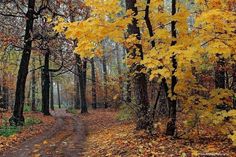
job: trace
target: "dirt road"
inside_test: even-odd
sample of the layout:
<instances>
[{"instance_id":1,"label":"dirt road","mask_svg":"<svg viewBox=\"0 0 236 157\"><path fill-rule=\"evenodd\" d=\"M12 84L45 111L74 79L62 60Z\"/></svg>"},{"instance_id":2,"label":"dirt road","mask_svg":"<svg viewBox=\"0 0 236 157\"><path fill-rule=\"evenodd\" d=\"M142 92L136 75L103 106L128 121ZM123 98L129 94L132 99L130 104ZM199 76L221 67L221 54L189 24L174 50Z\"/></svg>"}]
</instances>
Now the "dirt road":
<instances>
[{"instance_id":1,"label":"dirt road","mask_svg":"<svg viewBox=\"0 0 236 157\"><path fill-rule=\"evenodd\" d=\"M18 146L7 151L0 155L0 156L5 157L78 157L83 156L84 143L86 139L86 128L83 124L77 117L70 114L66 113L66 111L62 109L63 110L58 110L51 114L56 117L56 124L46 132L41 135L28 140L27 140Z\"/></svg>"}]
</instances>

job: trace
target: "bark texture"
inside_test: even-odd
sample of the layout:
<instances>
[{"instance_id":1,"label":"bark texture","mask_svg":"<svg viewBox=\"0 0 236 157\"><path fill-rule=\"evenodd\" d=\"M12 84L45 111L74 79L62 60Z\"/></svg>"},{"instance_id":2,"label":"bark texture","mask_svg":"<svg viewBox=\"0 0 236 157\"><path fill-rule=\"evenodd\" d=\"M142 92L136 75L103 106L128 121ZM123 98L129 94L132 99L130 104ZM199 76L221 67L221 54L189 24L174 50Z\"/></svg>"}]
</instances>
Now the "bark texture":
<instances>
[{"instance_id":1,"label":"bark texture","mask_svg":"<svg viewBox=\"0 0 236 157\"><path fill-rule=\"evenodd\" d=\"M92 105L93 109L96 109L97 107L97 100L96 85L96 72L94 60L93 58L91 61L91 69L92 83Z\"/></svg>"},{"instance_id":2,"label":"bark texture","mask_svg":"<svg viewBox=\"0 0 236 157\"><path fill-rule=\"evenodd\" d=\"M21 60L17 78L16 88L15 99L15 103L14 107L13 116L9 119L11 125L23 125L24 121L23 110L24 106L25 92L25 85L28 72L28 69L31 52L32 44L32 37L31 35L33 31L34 16L35 0L28 0L28 10L26 16L26 26L24 38L24 45L23 52Z\"/></svg>"},{"instance_id":3,"label":"bark texture","mask_svg":"<svg viewBox=\"0 0 236 157\"><path fill-rule=\"evenodd\" d=\"M82 61L80 57L81 56L76 55L77 64L79 79L80 95L81 112L82 113L86 113L88 112L87 108L86 95L86 74L87 62L86 60Z\"/></svg>"},{"instance_id":4,"label":"bark texture","mask_svg":"<svg viewBox=\"0 0 236 157\"><path fill-rule=\"evenodd\" d=\"M42 77L42 111L44 115L50 115L49 108L49 96L50 84L49 67L49 59L50 53L48 52L46 52L45 57L43 70Z\"/></svg>"}]
</instances>

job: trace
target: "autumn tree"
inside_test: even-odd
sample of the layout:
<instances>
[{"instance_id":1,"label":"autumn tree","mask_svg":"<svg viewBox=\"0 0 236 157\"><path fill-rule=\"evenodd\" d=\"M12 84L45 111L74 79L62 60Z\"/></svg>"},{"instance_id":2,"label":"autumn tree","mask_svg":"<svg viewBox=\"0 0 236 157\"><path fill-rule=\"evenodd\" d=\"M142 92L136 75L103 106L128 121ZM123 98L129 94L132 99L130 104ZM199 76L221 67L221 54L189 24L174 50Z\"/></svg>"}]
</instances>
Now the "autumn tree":
<instances>
[{"instance_id":1,"label":"autumn tree","mask_svg":"<svg viewBox=\"0 0 236 157\"><path fill-rule=\"evenodd\" d=\"M150 110L152 110L148 95L148 81L154 80L158 83L157 88L164 88L167 101L169 108L169 120L167 124L166 135L177 135L176 126L178 105L182 110L181 114L188 114L188 119L183 123L188 124L189 120L194 120L194 124L203 123L211 125L217 128L223 125L220 129L224 134L230 134L229 137L235 141L235 110L218 110L216 106L222 104L232 105L235 94L232 88L228 88L230 83L236 80L229 79L229 73L233 74L232 66L235 62L235 27L233 24L235 20L234 11L231 0L227 1L216 0L204 1L200 0L195 3L178 1L174 0L168 1L146 0L136 1L134 0L126 1L126 11L121 17L119 13L123 11L119 1L115 0L109 1L96 0L92 1L85 1L85 4L91 8L91 16L87 19L80 20L73 22L61 21L57 23L55 30L64 34L69 39L78 41L75 49L75 53L79 54L81 58L93 58L94 56L103 57L105 48L103 47L102 40L109 39L126 47L128 51L126 59L126 63L130 70L129 75L134 84L134 98L136 99L137 121L137 128L142 129L148 129L152 128L153 121ZM215 78L206 84L203 79ZM225 118L230 120L228 124L224 123Z\"/></svg>"},{"instance_id":2,"label":"autumn tree","mask_svg":"<svg viewBox=\"0 0 236 157\"><path fill-rule=\"evenodd\" d=\"M13 125L22 125L24 122L23 110L24 106L24 101L25 95L24 97L25 91L25 86L26 78L28 73L28 69L31 51L32 43L32 35L31 35L33 31L34 17L35 11L34 13L35 7L35 0L29 0L28 3L28 10L26 14L26 26L24 40L24 47L22 55L22 57L19 70L18 73L16 91L15 98L15 102L13 115L10 119L10 123Z\"/></svg>"},{"instance_id":3,"label":"autumn tree","mask_svg":"<svg viewBox=\"0 0 236 157\"><path fill-rule=\"evenodd\" d=\"M175 134L176 126L176 114L177 102L176 98L172 98L174 99L170 99L169 103L170 111L170 117L172 119L168 122L167 127L166 134L169 135L173 136ZM173 76L171 78L171 86L170 88L172 97L175 97L176 95L175 91L175 87L177 83L177 77L174 75L176 71L178 63L177 62L175 55L174 54L171 58L173 66L173 70L172 72ZM173 41L171 42L171 46L173 46L175 45L177 41L176 42L177 34L176 21L171 21L171 36L173 37ZM171 9L171 14L173 17L176 13L177 8L176 5L176 0L172 0Z\"/></svg>"},{"instance_id":4,"label":"autumn tree","mask_svg":"<svg viewBox=\"0 0 236 157\"><path fill-rule=\"evenodd\" d=\"M152 121L150 121L149 116L149 102L147 90L147 77L145 73L141 72L144 67L141 65L137 65L133 64L131 68L132 68L132 72L135 73L134 80L135 78L135 90L137 105L138 110L137 112L138 114L137 129L151 129L152 127ZM132 24L129 24L128 29L128 30L129 35L135 35L137 40L141 40L141 36L140 29L138 26L138 20L134 17L132 20ZM141 44L136 44L133 49L129 53L129 57L132 58L139 58L142 60L144 56L143 52L143 48ZM132 1L126 1L126 9L128 10L132 10L135 16L139 15L138 14L138 8L134 5L136 5L136 0Z\"/></svg>"}]
</instances>

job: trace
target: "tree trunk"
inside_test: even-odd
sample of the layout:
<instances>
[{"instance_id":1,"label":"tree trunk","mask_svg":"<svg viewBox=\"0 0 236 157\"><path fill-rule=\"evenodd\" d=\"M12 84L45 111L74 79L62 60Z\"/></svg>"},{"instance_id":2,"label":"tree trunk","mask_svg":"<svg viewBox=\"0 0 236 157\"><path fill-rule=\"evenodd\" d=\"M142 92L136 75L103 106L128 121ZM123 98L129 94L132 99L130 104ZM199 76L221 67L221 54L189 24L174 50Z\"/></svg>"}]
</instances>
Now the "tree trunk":
<instances>
[{"instance_id":1,"label":"tree trunk","mask_svg":"<svg viewBox=\"0 0 236 157\"><path fill-rule=\"evenodd\" d=\"M108 95L107 82L107 73L106 60L105 55L102 60L103 71L104 85L104 107L107 108L108 108L108 101L107 103L108 99Z\"/></svg>"},{"instance_id":2,"label":"tree trunk","mask_svg":"<svg viewBox=\"0 0 236 157\"><path fill-rule=\"evenodd\" d=\"M3 108L3 104L2 95L3 94L2 91L2 83L1 81L0 88L0 108Z\"/></svg>"},{"instance_id":3,"label":"tree trunk","mask_svg":"<svg viewBox=\"0 0 236 157\"><path fill-rule=\"evenodd\" d=\"M233 68L233 77L232 88L235 93L236 93L236 66L234 63ZM236 109L236 99L234 96L233 99L233 108Z\"/></svg>"},{"instance_id":4,"label":"tree trunk","mask_svg":"<svg viewBox=\"0 0 236 157\"><path fill-rule=\"evenodd\" d=\"M87 61L82 61L79 55L76 55L77 64L79 79L80 95L81 112L81 113L85 113L89 112L87 110L86 93L86 75Z\"/></svg>"},{"instance_id":5,"label":"tree trunk","mask_svg":"<svg viewBox=\"0 0 236 157\"><path fill-rule=\"evenodd\" d=\"M31 90L32 86L31 88L32 83L30 79L28 86L29 84L28 89L28 91L27 98L25 102L25 105L26 103L29 107L31 105L30 102L31 104L30 100L31 94Z\"/></svg>"},{"instance_id":6,"label":"tree trunk","mask_svg":"<svg viewBox=\"0 0 236 157\"><path fill-rule=\"evenodd\" d=\"M54 110L54 94L53 90L54 90L53 86L53 82L52 71L50 74L50 97L51 95L50 102L50 106L51 110Z\"/></svg>"},{"instance_id":7,"label":"tree trunk","mask_svg":"<svg viewBox=\"0 0 236 157\"><path fill-rule=\"evenodd\" d=\"M149 108L150 108L147 89L147 81L146 74L145 74L140 71L144 68L143 67L142 65L132 65L131 72L135 73L134 79L135 85L135 94L137 105L137 110L138 108L137 115L137 120L136 129L141 130L139 129L152 130L153 126L153 125L152 121L149 121L151 114L149 116ZM132 22L133 23L128 26L128 31L129 35L131 35L136 34L137 40L141 40L141 36L139 27L138 26L138 22L136 18L133 18ZM143 58L142 44L136 44L135 47L132 52L129 52L129 56L133 58L138 57ZM136 0L126 0L126 8L127 10L131 9L134 13L136 15L138 14L138 10L136 6Z\"/></svg>"},{"instance_id":8,"label":"tree trunk","mask_svg":"<svg viewBox=\"0 0 236 157\"><path fill-rule=\"evenodd\" d=\"M50 115L49 108L49 93L50 85L49 68L49 59L50 53L48 52L46 52L45 56L45 60L43 69L42 78L42 111L44 114L45 115Z\"/></svg>"},{"instance_id":9,"label":"tree trunk","mask_svg":"<svg viewBox=\"0 0 236 157\"><path fill-rule=\"evenodd\" d=\"M131 99L132 95L131 84L130 69L127 69L128 72L124 75L126 75L125 81L126 79L126 86L124 85L125 86L124 93L123 92L124 99L126 103L131 103L132 100ZM124 47L122 49L123 55L122 53L122 58L125 58L126 57L126 53L129 51Z\"/></svg>"},{"instance_id":10,"label":"tree trunk","mask_svg":"<svg viewBox=\"0 0 236 157\"><path fill-rule=\"evenodd\" d=\"M7 85L7 74L5 70L6 67L5 66L6 64L4 62L5 65L4 64L3 75L2 81L3 79L2 85L3 83L2 90L2 103L1 108L3 108L7 110L8 109L9 99L9 94L8 96L9 93Z\"/></svg>"},{"instance_id":11,"label":"tree trunk","mask_svg":"<svg viewBox=\"0 0 236 157\"><path fill-rule=\"evenodd\" d=\"M97 107L97 100L96 85L96 72L95 74L96 71L94 63L94 59L92 57L91 62L91 69L92 83L92 105L93 109L96 109Z\"/></svg>"},{"instance_id":12,"label":"tree trunk","mask_svg":"<svg viewBox=\"0 0 236 157\"><path fill-rule=\"evenodd\" d=\"M42 85L43 81L42 83L43 78L43 63L42 58L40 55L38 59L39 59L39 64L42 68L40 68L40 78L39 76L38 80L40 83L39 87L41 84L41 89L38 90L38 93L42 93ZM42 103L43 105L42 99L38 99L38 103L41 104L41 113L43 111L43 107Z\"/></svg>"},{"instance_id":13,"label":"tree trunk","mask_svg":"<svg viewBox=\"0 0 236 157\"><path fill-rule=\"evenodd\" d=\"M224 90L225 86L225 72L224 68L225 62L223 58L220 58L220 55L219 58L218 56L219 60L217 63L217 67L215 69L215 88L223 88Z\"/></svg>"},{"instance_id":14,"label":"tree trunk","mask_svg":"<svg viewBox=\"0 0 236 157\"><path fill-rule=\"evenodd\" d=\"M119 77L119 81L120 91L120 96L123 101L123 90L122 75L121 66L121 62L119 54L119 46L120 45L116 44L116 57L117 61L116 59L117 63L117 69Z\"/></svg>"},{"instance_id":15,"label":"tree trunk","mask_svg":"<svg viewBox=\"0 0 236 157\"><path fill-rule=\"evenodd\" d=\"M24 106L25 92L25 85L28 72L28 69L31 52L32 44L32 37L31 35L33 31L34 15L35 0L28 0L28 10L26 16L26 26L24 40L24 45L23 52L21 60L17 78L16 88L15 99L15 103L14 108L13 115L9 120L11 125L23 125L24 121L23 110Z\"/></svg>"},{"instance_id":16,"label":"tree trunk","mask_svg":"<svg viewBox=\"0 0 236 157\"><path fill-rule=\"evenodd\" d=\"M32 107L32 111L36 111L37 110L36 107L36 79L35 70L34 70L32 72L32 93L31 91L32 95L32 104L31 102ZM32 65L33 69L36 69L35 68L35 58L32 58Z\"/></svg>"},{"instance_id":17,"label":"tree trunk","mask_svg":"<svg viewBox=\"0 0 236 157\"><path fill-rule=\"evenodd\" d=\"M58 80L57 82L57 88L58 100L58 104L59 108L61 108L61 104L60 91L60 86Z\"/></svg>"},{"instance_id":18,"label":"tree trunk","mask_svg":"<svg viewBox=\"0 0 236 157\"><path fill-rule=\"evenodd\" d=\"M151 0L147 0L145 11L145 18L144 16L145 22L146 23L148 30L150 38L151 37L155 36L154 35L153 27L149 16L150 12L149 13L150 9L150 6ZM160 93L161 89L160 89L158 93L157 97L155 101L155 105L154 106L152 119L149 119L153 121L154 121L155 115L155 111L157 107L157 105L161 92ZM162 87L165 87L165 94L168 95L168 86L166 82L166 80L167 79L163 78L161 83L160 86L160 87L164 86ZM155 48L156 44L155 40L151 40L151 42L150 40L152 48ZM159 66L161 67L157 67L161 69L162 68L164 67ZM170 101L169 97L168 99L167 97L168 101ZM162 107L165 105L160 106Z\"/></svg>"},{"instance_id":19,"label":"tree trunk","mask_svg":"<svg viewBox=\"0 0 236 157\"><path fill-rule=\"evenodd\" d=\"M3 96L2 101L3 99L3 103L1 107L2 108L3 108L7 110L8 109L9 101L9 93L8 88L5 84L3 87L2 93L3 91Z\"/></svg>"},{"instance_id":20,"label":"tree trunk","mask_svg":"<svg viewBox=\"0 0 236 157\"><path fill-rule=\"evenodd\" d=\"M167 124L166 135L173 136L175 136L174 135L176 131L176 111L177 103L176 99L172 99L168 98L170 114L170 120ZM175 56L172 57L172 62L174 70L172 72L171 90L172 96L174 96L177 94L174 91L174 89L177 83L177 79L175 75L174 74L177 68L177 61ZM176 21L171 21L171 33L173 38L177 38L176 23ZM176 0L172 0L172 15L175 15L176 13ZM176 41L172 41L171 43L171 47L172 46L176 44Z\"/></svg>"},{"instance_id":21,"label":"tree trunk","mask_svg":"<svg viewBox=\"0 0 236 157\"><path fill-rule=\"evenodd\" d=\"M126 97L126 101L127 103L131 103L132 99L131 100L132 95L131 84L131 79L130 74L127 74L127 80L126 93L127 91Z\"/></svg>"},{"instance_id":22,"label":"tree trunk","mask_svg":"<svg viewBox=\"0 0 236 157\"><path fill-rule=\"evenodd\" d=\"M78 67L76 64L75 69L74 81L75 91L75 109L80 109L80 92L79 87L80 89L79 84Z\"/></svg>"}]
</instances>

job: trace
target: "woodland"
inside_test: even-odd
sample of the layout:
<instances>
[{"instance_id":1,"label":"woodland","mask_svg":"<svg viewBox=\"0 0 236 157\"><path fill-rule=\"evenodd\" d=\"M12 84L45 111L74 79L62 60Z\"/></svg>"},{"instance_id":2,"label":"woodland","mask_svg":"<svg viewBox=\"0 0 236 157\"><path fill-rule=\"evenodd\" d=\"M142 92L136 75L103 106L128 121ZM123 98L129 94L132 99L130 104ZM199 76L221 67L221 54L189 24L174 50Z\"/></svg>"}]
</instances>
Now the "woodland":
<instances>
[{"instance_id":1,"label":"woodland","mask_svg":"<svg viewBox=\"0 0 236 157\"><path fill-rule=\"evenodd\" d=\"M236 5L236 0L0 0L0 156L7 157L75 157L83 156L90 157L192 157L236 157Z\"/></svg>"}]
</instances>

